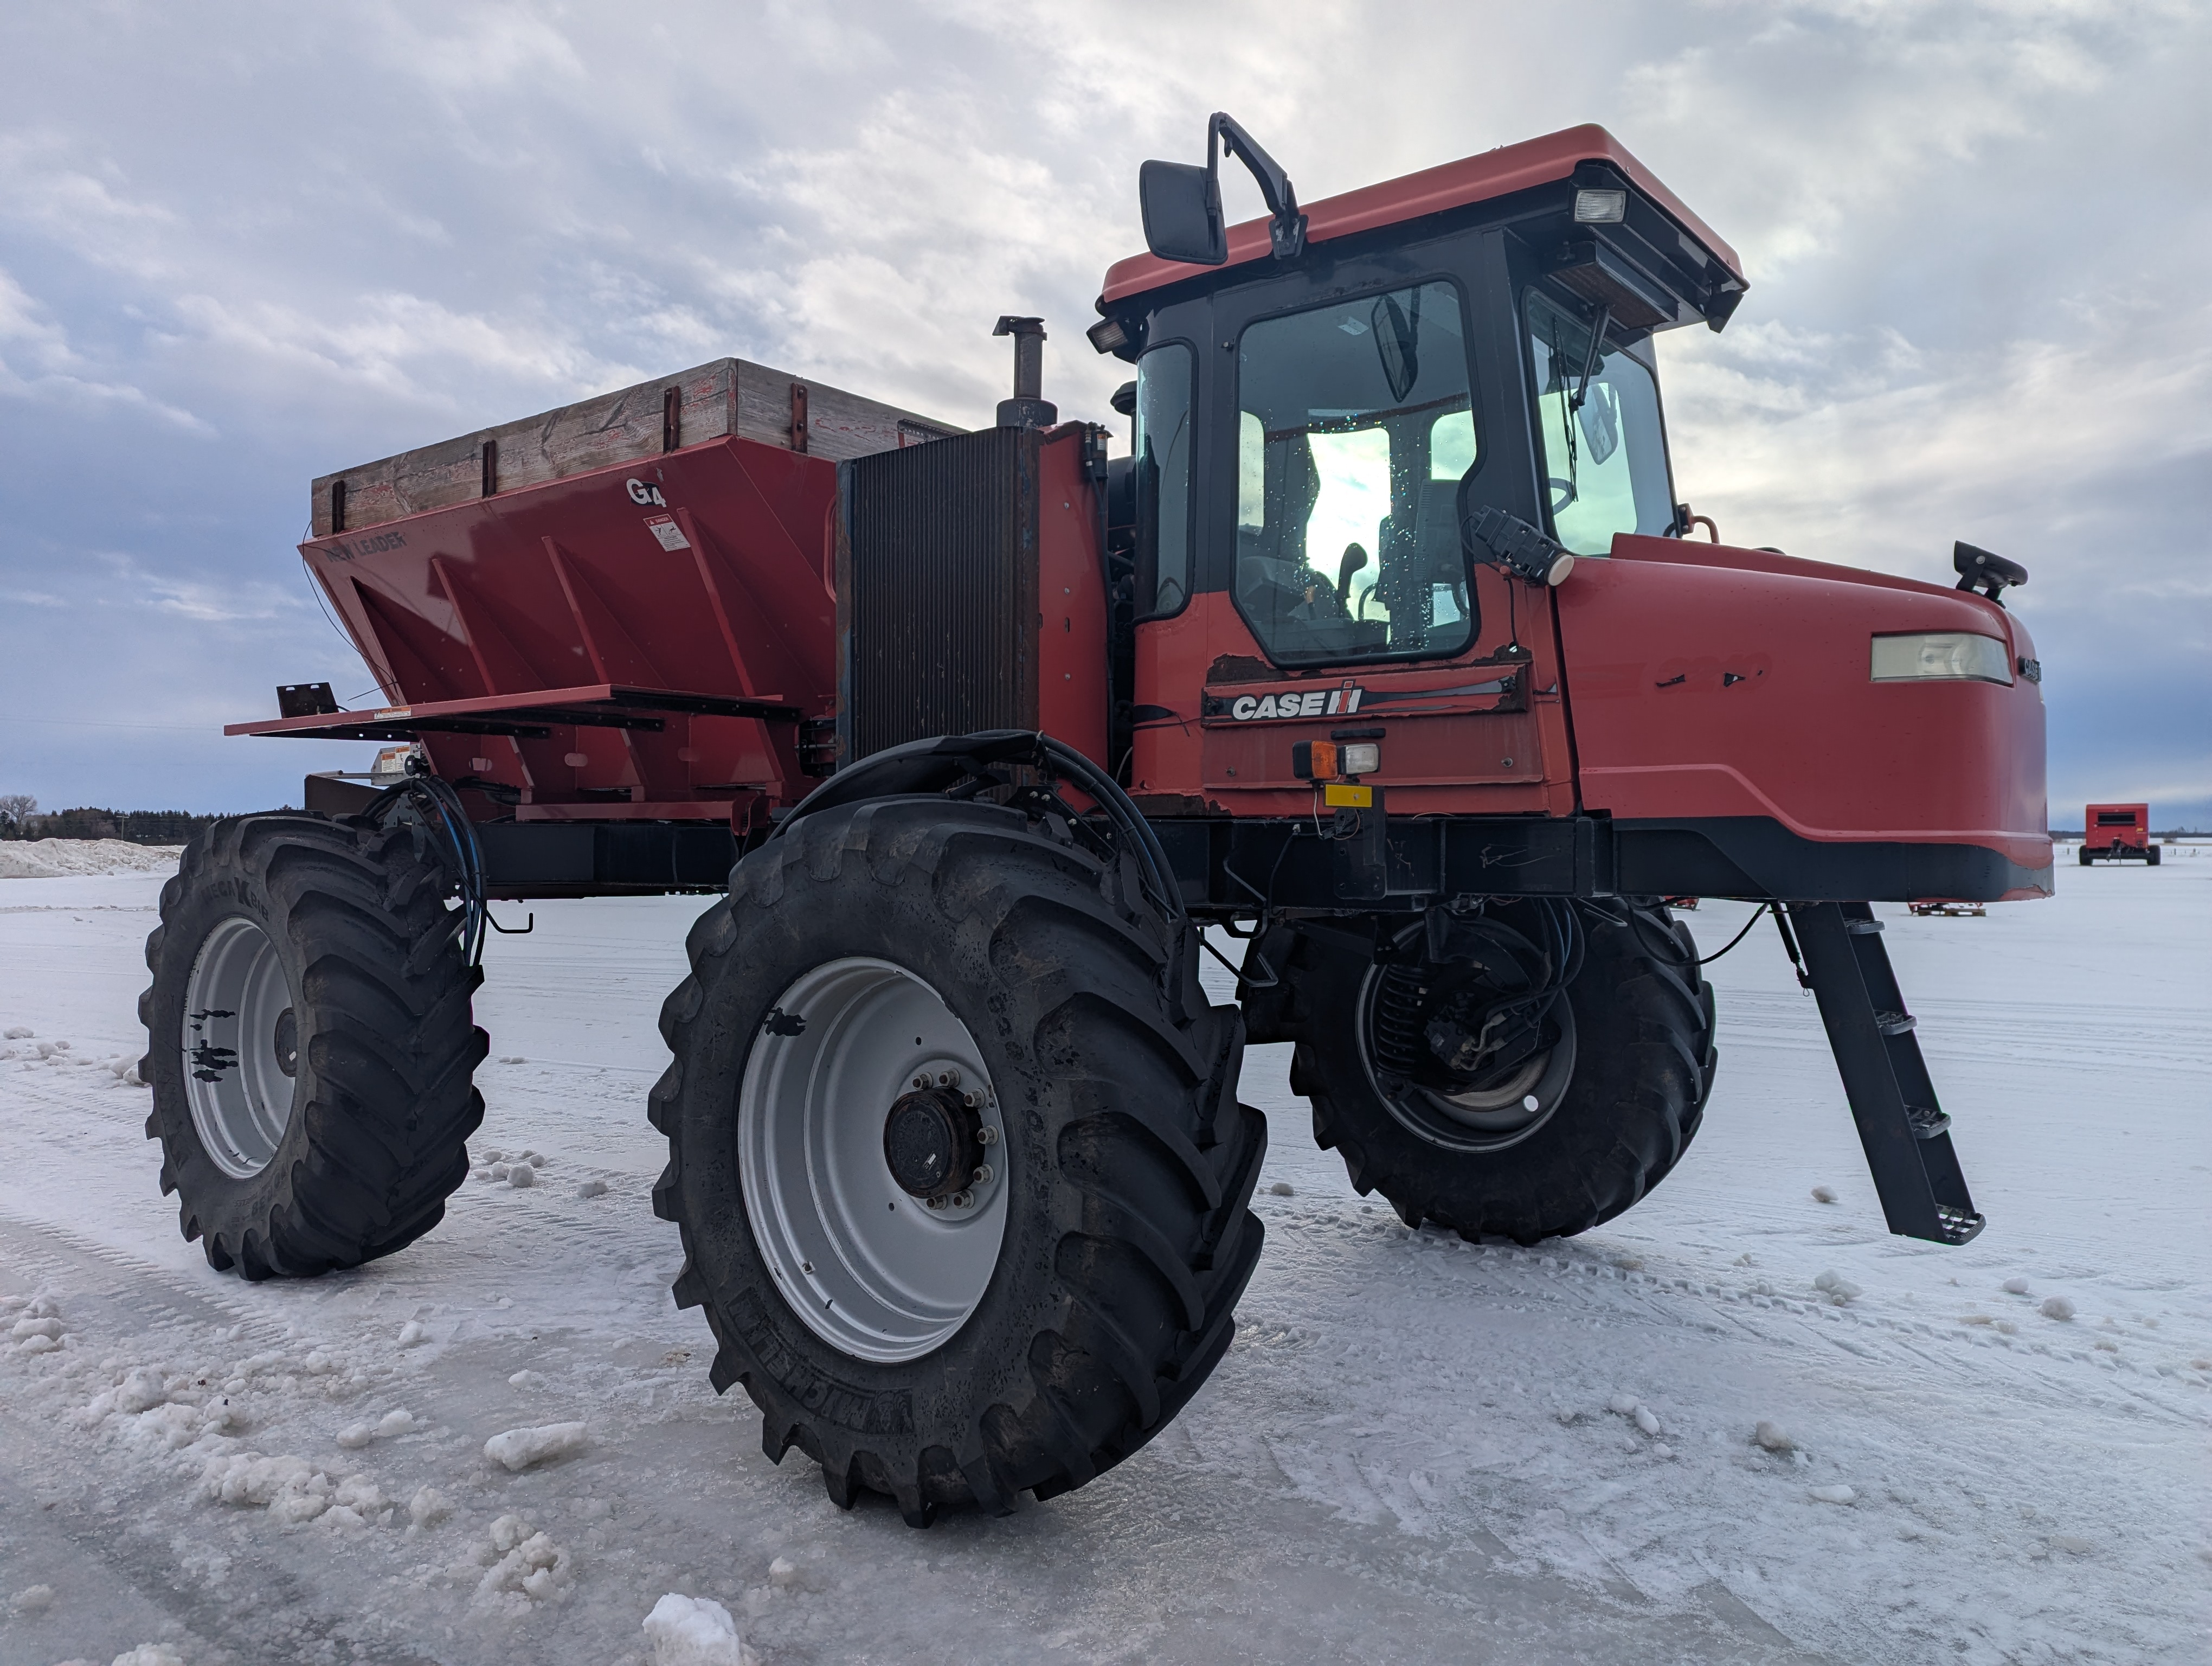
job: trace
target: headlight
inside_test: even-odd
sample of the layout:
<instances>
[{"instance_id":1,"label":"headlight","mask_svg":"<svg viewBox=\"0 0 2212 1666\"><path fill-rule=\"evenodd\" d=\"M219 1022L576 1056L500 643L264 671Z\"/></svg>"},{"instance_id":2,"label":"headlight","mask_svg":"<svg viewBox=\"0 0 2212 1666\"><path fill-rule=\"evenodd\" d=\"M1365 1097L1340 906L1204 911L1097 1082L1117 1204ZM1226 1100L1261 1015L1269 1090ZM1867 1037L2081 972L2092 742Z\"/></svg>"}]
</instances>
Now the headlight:
<instances>
[{"instance_id":1,"label":"headlight","mask_svg":"<svg viewBox=\"0 0 2212 1666\"><path fill-rule=\"evenodd\" d=\"M1875 635L1871 648L1871 680L1877 682L1920 680L1978 680L2008 685L2014 680L2007 644L1995 638L1964 631Z\"/></svg>"}]
</instances>

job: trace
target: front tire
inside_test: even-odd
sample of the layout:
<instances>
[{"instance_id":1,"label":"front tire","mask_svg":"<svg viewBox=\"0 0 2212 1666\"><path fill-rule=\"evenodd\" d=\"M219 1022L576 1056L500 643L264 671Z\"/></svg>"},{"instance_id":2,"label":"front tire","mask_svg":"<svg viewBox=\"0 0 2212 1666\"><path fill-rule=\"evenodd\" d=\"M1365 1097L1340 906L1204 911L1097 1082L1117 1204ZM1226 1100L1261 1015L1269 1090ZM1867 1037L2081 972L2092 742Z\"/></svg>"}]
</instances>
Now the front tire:
<instances>
[{"instance_id":1,"label":"front tire","mask_svg":"<svg viewBox=\"0 0 2212 1666\"><path fill-rule=\"evenodd\" d=\"M462 916L446 908L447 875L416 830L289 812L221 820L190 843L161 898L161 921L145 946L152 982L139 1001L150 1045L139 1069L154 1092L146 1134L162 1143L161 1191L179 1195L179 1227L215 1267L249 1279L311 1275L358 1265L409 1244L441 1219L446 1198L467 1177L465 1142L483 1113L471 1077L488 1043L471 1021L470 998L482 974L465 963L456 939Z\"/></svg>"},{"instance_id":2,"label":"front tire","mask_svg":"<svg viewBox=\"0 0 2212 1666\"><path fill-rule=\"evenodd\" d=\"M1297 1036L1290 1085L1310 1098L1317 1143L1340 1150L1357 1190L1380 1192L1410 1226L1431 1220L1470 1238L1498 1234L1523 1243L1581 1232L1626 1211L1670 1172L1694 1138L1715 1073L1714 1006L1687 928L1649 902L1628 905L1623 919L1575 905L1584 941L1580 968L1517 1061L1456 1081L1432 1049L1466 1037L1496 1008L1480 964L1432 965L1419 954L1419 930L1407 934L1396 964L1376 964L1316 935L1301 938L1291 958ZM1533 904L1493 904L1486 917L1541 942ZM1410 1051L1426 1043L1431 1050L1414 1069Z\"/></svg>"},{"instance_id":3,"label":"front tire","mask_svg":"<svg viewBox=\"0 0 2212 1666\"><path fill-rule=\"evenodd\" d=\"M741 1383L762 1412L763 1450L777 1462L793 1444L820 1465L830 1498L848 1508L863 1491L889 1495L915 1526L949 1506L1008 1511L1024 1490L1041 1499L1082 1485L1138 1449L1178 1413L1224 1354L1263 1232L1247 1207L1265 1150L1264 1119L1235 1098L1243 1031L1237 1009L1208 1006L1195 977L1194 930L1140 902L1119 866L1101 861L1051 824L994 805L910 797L810 814L737 865L728 896L699 920L687 942L692 972L665 1004L661 1027L675 1058L652 1096L650 1116L671 1143L654 1207L680 1225L686 1261L674 1287L679 1305L703 1307L719 1348L710 1377L719 1392ZM963 1152L948 1181L941 1156Z\"/></svg>"}]
</instances>

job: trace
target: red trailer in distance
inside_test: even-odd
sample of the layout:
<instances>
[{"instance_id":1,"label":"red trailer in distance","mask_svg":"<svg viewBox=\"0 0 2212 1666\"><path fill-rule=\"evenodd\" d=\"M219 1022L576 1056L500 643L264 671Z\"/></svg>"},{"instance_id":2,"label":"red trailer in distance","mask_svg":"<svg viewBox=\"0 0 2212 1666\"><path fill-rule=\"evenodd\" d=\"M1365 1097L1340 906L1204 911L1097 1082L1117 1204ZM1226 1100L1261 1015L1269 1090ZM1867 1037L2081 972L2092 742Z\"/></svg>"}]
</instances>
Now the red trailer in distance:
<instances>
[{"instance_id":1,"label":"red trailer in distance","mask_svg":"<svg viewBox=\"0 0 2212 1666\"><path fill-rule=\"evenodd\" d=\"M2080 866L2088 866L2096 861L2142 860L2154 866L2160 864L2160 852L2149 836L2147 804L2089 804L2085 808L2083 840L2079 854Z\"/></svg>"}]
</instances>

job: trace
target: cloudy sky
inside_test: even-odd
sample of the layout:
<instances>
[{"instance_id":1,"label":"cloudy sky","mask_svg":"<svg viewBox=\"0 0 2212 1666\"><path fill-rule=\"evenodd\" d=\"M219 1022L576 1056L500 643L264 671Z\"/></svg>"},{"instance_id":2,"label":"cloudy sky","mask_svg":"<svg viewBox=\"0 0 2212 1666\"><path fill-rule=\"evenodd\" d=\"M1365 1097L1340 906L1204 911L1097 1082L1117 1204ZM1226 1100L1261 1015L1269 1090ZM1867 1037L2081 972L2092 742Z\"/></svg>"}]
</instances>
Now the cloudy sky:
<instances>
[{"instance_id":1,"label":"cloudy sky","mask_svg":"<svg viewBox=\"0 0 2212 1666\"><path fill-rule=\"evenodd\" d=\"M1104 266L1138 245L1133 178L1146 156L1196 159L1209 110L1231 110L1274 152L1306 200L1585 120L1608 125L1745 255L1753 288L1728 332L1676 331L1660 346L1679 487L1731 540L1943 580L1958 538L2023 561L2034 581L2017 599L2047 666L2054 824L2076 825L2084 798L2149 798L2156 824L2212 826L2212 247L2211 8L2121 0L1789 3L1181 3L576 4L87 1L0 11L0 787L63 804L246 810L286 800L307 768L357 767L362 747L221 739L220 724L272 711L276 682L329 679L347 697L370 680L315 606L296 555L311 476L731 353L969 424L988 422L1010 357L988 330L1001 311L1047 317L1047 395L1098 419L1124 369L1081 341ZM1226 186L1237 218L1259 208L1242 179Z\"/></svg>"}]
</instances>

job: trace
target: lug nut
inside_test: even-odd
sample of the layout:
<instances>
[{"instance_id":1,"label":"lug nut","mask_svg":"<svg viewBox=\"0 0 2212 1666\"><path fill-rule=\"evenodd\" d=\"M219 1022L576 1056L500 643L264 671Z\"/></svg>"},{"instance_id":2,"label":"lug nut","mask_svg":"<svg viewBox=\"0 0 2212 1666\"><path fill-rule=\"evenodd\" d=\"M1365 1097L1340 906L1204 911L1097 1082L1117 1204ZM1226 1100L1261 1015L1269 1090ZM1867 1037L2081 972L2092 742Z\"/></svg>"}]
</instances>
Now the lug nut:
<instances>
[{"instance_id":1,"label":"lug nut","mask_svg":"<svg viewBox=\"0 0 2212 1666\"><path fill-rule=\"evenodd\" d=\"M1000 1136L997 1128L985 1124L978 1129L976 1136L978 1143L987 1146L997 1143ZM974 1102L971 1097L971 1106Z\"/></svg>"},{"instance_id":2,"label":"lug nut","mask_svg":"<svg viewBox=\"0 0 2212 1666\"><path fill-rule=\"evenodd\" d=\"M968 1108L973 1110L981 1108L983 1103L982 1095L975 1090L966 1090L963 1095L963 1103Z\"/></svg>"},{"instance_id":3,"label":"lug nut","mask_svg":"<svg viewBox=\"0 0 2212 1666\"><path fill-rule=\"evenodd\" d=\"M961 1080L960 1073L956 1069L947 1069L939 1073L937 1078L937 1086L948 1088L957 1086Z\"/></svg>"},{"instance_id":4,"label":"lug nut","mask_svg":"<svg viewBox=\"0 0 2212 1666\"><path fill-rule=\"evenodd\" d=\"M951 1207L957 1209L966 1209L975 1202L971 1191L963 1189L955 1194L950 1201Z\"/></svg>"},{"instance_id":5,"label":"lug nut","mask_svg":"<svg viewBox=\"0 0 2212 1666\"><path fill-rule=\"evenodd\" d=\"M988 1183L994 1177L994 1170L988 1164L978 1167L974 1170L970 1183L978 1188Z\"/></svg>"},{"instance_id":6,"label":"lug nut","mask_svg":"<svg viewBox=\"0 0 2212 1666\"><path fill-rule=\"evenodd\" d=\"M914 1077L911 1085L915 1091L927 1090L931 1085L931 1079L926 1073Z\"/></svg>"},{"instance_id":7,"label":"lug nut","mask_svg":"<svg viewBox=\"0 0 2212 1666\"><path fill-rule=\"evenodd\" d=\"M933 1210L941 1210L946 1207L947 1200L938 1197L931 1197L926 1201L927 1207Z\"/></svg>"}]
</instances>

